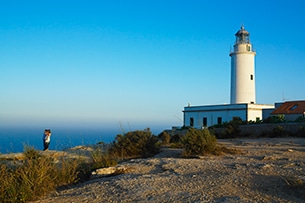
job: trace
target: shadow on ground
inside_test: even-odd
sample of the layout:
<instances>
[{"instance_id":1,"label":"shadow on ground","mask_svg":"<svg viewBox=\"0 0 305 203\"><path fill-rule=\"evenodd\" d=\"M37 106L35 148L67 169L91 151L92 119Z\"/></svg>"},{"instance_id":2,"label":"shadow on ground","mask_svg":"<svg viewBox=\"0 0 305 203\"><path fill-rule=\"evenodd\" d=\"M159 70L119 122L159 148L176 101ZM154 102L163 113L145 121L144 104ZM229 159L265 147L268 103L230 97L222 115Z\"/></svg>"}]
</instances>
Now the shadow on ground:
<instances>
[{"instance_id":1,"label":"shadow on ground","mask_svg":"<svg viewBox=\"0 0 305 203\"><path fill-rule=\"evenodd\" d=\"M275 193L278 198L280 198L288 201L297 202L304 202L305 196L305 183L303 182L298 182L297 178L295 177L283 177L279 175L278 176L270 175L254 175L252 178L252 189L265 194L269 196L273 196Z\"/></svg>"}]
</instances>

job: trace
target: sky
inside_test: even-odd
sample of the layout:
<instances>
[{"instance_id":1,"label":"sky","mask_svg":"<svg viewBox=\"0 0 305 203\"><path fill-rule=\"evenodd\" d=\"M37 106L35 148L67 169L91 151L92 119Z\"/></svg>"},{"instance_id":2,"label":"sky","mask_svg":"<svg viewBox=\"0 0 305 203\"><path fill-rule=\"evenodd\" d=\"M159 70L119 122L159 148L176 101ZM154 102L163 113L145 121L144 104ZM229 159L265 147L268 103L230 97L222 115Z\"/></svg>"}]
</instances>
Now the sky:
<instances>
[{"instance_id":1,"label":"sky","mask_svg":"<svg viewBox=\"0 0 305 203\"><path fill-rule=\"evenodd\" d=\"M165 128L183 125L183 108L188 105L228 104L230 100L230 51L235 41L235 34L243 24L250 33L250 40L257 53L255 70L257 104L271 104L288 100L305 100L304 80L305 70L305 1L301 0L284 1L280 0L233 1L177 0L113 0L109 1L97 0L0 0L0 126L67 126L108 127L127 126L132 129L161 126Z\"/></svg>"}]
</instances>

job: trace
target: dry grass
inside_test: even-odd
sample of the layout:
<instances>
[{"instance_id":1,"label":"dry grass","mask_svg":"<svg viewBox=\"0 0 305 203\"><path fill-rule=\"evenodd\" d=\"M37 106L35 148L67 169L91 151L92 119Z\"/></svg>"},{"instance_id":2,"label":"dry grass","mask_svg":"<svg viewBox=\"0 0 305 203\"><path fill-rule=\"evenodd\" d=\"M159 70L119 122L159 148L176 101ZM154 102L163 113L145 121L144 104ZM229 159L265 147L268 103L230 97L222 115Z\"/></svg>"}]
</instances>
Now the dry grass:
<instances>
[{"instance_id":1,"label":"dry grass","mask_svg":"<svg viewBox=\"0 0 305 203\"><path fill-rule=\"evenodd\" d=\"M108 152L100 148L96 148L93 152L91 152L90 156L92 160L92 169L102 168L106 167L113 166L117 165L118 162L117 159L113 158Z\"/></svg>"},{"instance_id":2,"label":"dry grass","mask_svg":"<svg viewBox=\"0 0 305 203\"><path fill-rule=\"evenodd\" d=\"M289 176L285 178L283 177L281 177L286 183L288 186L298 188L303 188L305 191L305 176L302 177L298 176Z\"/></svg>"},{"instance_id":3,"label":"dry grass","mask_svg":"<svg viewBox=\"0 0 305 203\"><path fill-rule=\"evenodd\" d=\"M4 164L1 164L0 169L0 186L0 202L24 202L34 200L38 197L46 194L52 191L57 187L76 182L78 179L78 170L79 160L61 160L60 164L56 164L53 158L40 155L38 151L33 148L26 147L24 153L25 159L20 163L13 166L8 166Z\"/></svg>"},{"instance_id":4,"label":"dry grass","mask_svg":"<svg viewBox=\"0 0 305 203\"><path fill-rule=\"evenodd\" d=\"M89 162L85 160L80 156L77 158L67 155L59 158L51 155L45 156L41 155L41 153L33 148L25 146L22 156L22 160L14 160L15 164L7 165L4 159L0 164L0 202L25 202L35 200L39 197L47 194L59 187L75 183L89 178L92 170L97 168L113 166L117 164L117 161L113 159L104 151L98 148L93 151L90 155L91 161Z\"/></svg>"}]
</instances>

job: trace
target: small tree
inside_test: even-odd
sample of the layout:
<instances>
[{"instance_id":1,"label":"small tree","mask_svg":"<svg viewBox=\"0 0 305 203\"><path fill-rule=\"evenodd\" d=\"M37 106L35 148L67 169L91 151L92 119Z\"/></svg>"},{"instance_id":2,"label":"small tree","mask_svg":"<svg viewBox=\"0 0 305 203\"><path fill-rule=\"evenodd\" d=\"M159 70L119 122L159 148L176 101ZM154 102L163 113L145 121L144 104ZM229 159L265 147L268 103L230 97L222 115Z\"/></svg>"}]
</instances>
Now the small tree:
<instances>
[{"instance_id":1,"label":"small tree","mask_svg":"<svg viewBox=\"0 0 305 203\"><path fill-rule=\"evenodd\" d=\"M271 135L271 137L282 137L287 135L287 134L284 128L282 127L284 126L279 126L281 125L277 126L274 128L273 129Z\"/></svg>"},{"instance_id":2,"label":"small tree","mask_svg":"<svg viewBox=\"0 0 305 203\"><path fill-rule=\"evenodd\" d=\"M301 116L299 117L294 121L297 122L305 122L305 117Z\"/></svg>"}]
</instances>

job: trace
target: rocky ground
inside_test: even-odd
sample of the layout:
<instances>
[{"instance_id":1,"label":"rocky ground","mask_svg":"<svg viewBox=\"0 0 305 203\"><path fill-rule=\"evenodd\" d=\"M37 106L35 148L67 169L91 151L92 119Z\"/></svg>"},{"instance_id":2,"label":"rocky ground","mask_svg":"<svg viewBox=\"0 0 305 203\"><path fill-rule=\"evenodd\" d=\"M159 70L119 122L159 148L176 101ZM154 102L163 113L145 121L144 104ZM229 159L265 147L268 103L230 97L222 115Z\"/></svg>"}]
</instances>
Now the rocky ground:
<instances>
[{"instance_id":1,"label":"rocky ground","mask_svg":"<svg viewBox=\"0 0 305 203\"><path fill-rule=\"evenodd\" d=\"M227 147L241 150L241 153L234 155L210 156L201 157L196 159L189 159L179 158L181 150L177 149L165 149L155 157L146 159L134 159L120 164L128 169L124 174L107 177L94 177L89 181L65 188L40 199L37 203L57 202L59 203L70 202L88 202L92 203L97 202L305 202L305 138L271 138L269 139L258 139L254 140L246 139L222 140L219 143Z\"/></svg>"}]
</instances>

